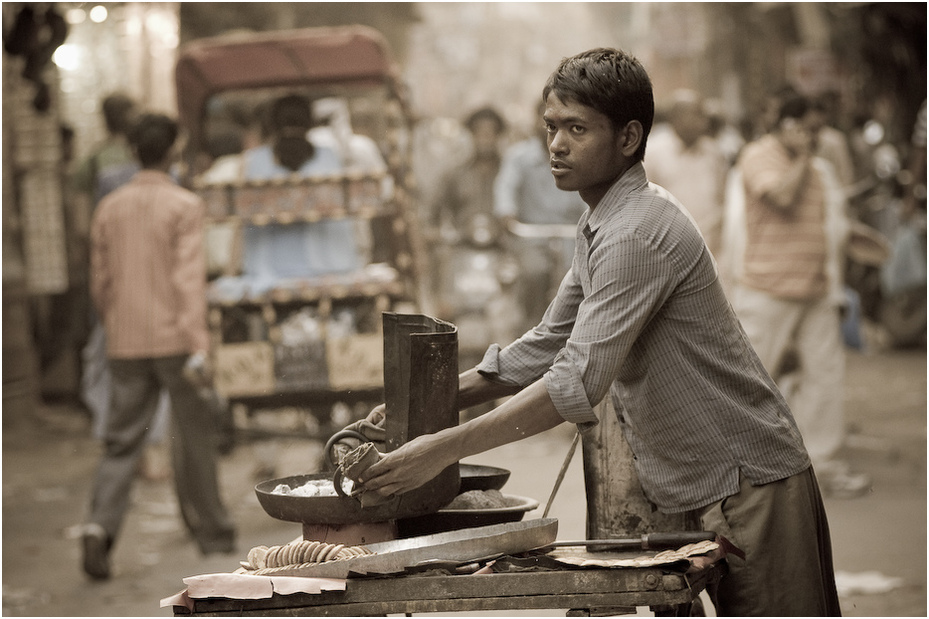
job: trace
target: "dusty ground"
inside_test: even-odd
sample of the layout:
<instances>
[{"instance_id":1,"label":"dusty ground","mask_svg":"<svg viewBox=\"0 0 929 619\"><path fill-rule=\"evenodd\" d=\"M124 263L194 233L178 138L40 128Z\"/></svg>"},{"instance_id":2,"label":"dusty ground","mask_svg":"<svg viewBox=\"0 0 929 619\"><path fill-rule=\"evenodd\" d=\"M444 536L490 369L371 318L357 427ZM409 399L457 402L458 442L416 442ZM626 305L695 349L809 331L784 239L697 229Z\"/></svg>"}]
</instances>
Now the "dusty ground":
<instances>
[{"instance_id":1,"label":"dusty ground","mask_svg":"<svg viewBox=\"0 0 929 619\"><path fill-rule=\"evenodd\" d=\"M159 609L159 600L181 590L184 576L235 569L251 546L286 542L300 535L300 525L273 520L261 510L253 493L254 475L262 449L253 445L240 446L220 463L224 495L240 527L237 555L201 557L181 526L170 482L138 482L134 503L113 558L114 579L103 583L88 582L81 570L76 527L84 518L98 447L89 437L88 422L71 408L47 405L30 424L4 419L3 446L3 584L2 611L5 616L171 616L171 609ZM851 500L826 499L845 616L926 616L926 353L923 349L850 356L846 398L853 435L848 454L857 468L873 475L875 488L868 496ZM535 498L544 506L571 439L570 428L562 428L512 446L495 450L470 461L509 468L513 473L505 488L506 493ZM570 468L549 515L559 518L559 539L584 536L584 495L579 453ZM280 476L314 471L321 446L307 441L295 440L271 445ZM541 517L541 508L527 517ZM865 589L851 590L856 583Z\"/></svg>"}]
</instances>

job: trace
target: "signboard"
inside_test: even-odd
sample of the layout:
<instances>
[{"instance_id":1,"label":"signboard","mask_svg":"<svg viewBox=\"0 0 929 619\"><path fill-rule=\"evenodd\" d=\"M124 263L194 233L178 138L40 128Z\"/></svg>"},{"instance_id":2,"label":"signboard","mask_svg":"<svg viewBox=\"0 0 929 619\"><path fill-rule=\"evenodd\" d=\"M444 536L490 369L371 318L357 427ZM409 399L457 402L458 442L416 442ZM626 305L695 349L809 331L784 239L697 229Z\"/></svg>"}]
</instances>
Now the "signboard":
<instances>
[{"instance_id":1,"label":"signboard","mask_svg":"<svg viewBox=\"0 0 929 619\"><path fill-rule=\"evenodd\" d=\"M215 389L222 395L226 397L272 394L275 390L274 351L272 345L267 342L246 342L220 345L215 351L214 363L215 367Z\"/></svg>"},{"instance_id":2,"label":"signboard","mask_svg":"<svg viewBox=\"0 0 929 619\"><path fill-rule=\"evenodd\" d=\"M327 339L327 362L331 389L339 390L382 387L384 382L383 373L383 336L379 334L363 334L339 338Z\"/></svg>"}]
</instances>

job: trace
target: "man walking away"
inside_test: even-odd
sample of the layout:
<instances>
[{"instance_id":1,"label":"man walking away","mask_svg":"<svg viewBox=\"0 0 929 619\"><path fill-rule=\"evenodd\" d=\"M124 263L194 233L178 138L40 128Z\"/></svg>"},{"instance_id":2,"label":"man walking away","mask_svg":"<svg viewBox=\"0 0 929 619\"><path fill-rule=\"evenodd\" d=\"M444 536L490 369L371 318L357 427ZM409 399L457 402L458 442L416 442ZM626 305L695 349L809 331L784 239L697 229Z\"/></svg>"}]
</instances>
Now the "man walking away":
<instances>
[{"instance_id":1,"label":"man walking away","mask_svg":"<svg viewBox=\"0 0 929 619\"><path fill-rule=\"evenodd\" d=\"M111 408L105 431L105 451L94 479L91 512L83 537L83 568L95 580L110 577L109 555L128 509L135 472L155 412L160 390L165 387L170 395L172 408L172 452L176 491L184 521L204 554L234 551L235 531L218 492L215 437L209 407L201 400L194 382L186 377L205 373L208 345L202 222L205 206L197 196L175 184L168 174L178 133L177 123L164 115L144 115L130 133L130 141L142 168L131 181L103 199L95 213L91 231L92 297L106 332L107 354L112 375Z\"/></svg>"}]
</instances>

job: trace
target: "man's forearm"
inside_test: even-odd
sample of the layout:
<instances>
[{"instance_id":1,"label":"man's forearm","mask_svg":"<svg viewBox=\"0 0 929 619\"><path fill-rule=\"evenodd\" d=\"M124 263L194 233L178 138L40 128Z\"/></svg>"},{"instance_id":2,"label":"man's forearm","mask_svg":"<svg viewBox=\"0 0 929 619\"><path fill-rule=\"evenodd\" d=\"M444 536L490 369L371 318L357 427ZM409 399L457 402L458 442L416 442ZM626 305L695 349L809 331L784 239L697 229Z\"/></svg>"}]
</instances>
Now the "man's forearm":
<instances>
[{"instance_id":1,"label":"man's forearm","mask_svg":"<svg viewBox=\"0 0 929 619\"><path fill-rule=\"evenodd\" d=\"M546 431L559 425L565 421L558 412L548 393L543 381L539 380L521 391L492 411L446 431L448 435L443 437L441 431L438 436L449 450L451 461L459 460Z\"/></svg>"},{"instance_id":2,"label":"man's forearm","mask_svg":"<svg viewBox=\"0 0 929 619\"><path fill-rule=\"evenodd\" d=\"M422 435L387 454L365 472L364 487L386 496L407 492L428 482L448 466L467 457L537 434L563 423L542 381L537 381L488 413L464 423L433 434Z\"/></svg>"},{"instance_id":3,"label":"man's forearm","mask_svg":"<svg viewBox=\"0 0 929 619\"><path fill-rule=\"evenodd\" d=\"M522 387L506 385L489 380L472 368L459 375L459 409L464 409L503 397L512 395L520 391Z\"/></svg>"}]
</instances>

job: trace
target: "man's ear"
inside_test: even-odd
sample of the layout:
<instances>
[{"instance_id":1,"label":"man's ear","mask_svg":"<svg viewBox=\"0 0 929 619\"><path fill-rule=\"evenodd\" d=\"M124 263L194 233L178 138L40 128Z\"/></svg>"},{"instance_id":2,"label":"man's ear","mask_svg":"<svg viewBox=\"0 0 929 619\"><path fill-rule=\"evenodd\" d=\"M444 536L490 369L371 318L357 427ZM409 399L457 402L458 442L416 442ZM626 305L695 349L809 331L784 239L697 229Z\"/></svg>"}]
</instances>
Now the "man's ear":
<instances>
[{"instance_id":1,"label":"man's ear","mask_svg":"<svg viewBox=\"0 0 929 619\"><path fill-rule=\"evenodd\" d=\"M640 122L636 120L632 120L626 124L621 133L622 139L621 147L623 155L627 157L632 157L639 148L643 138L644 130Z\"/></svg>"}]
</instances>

